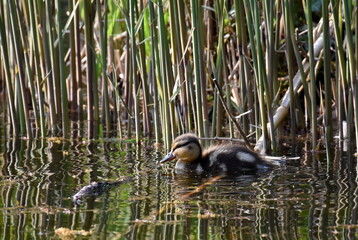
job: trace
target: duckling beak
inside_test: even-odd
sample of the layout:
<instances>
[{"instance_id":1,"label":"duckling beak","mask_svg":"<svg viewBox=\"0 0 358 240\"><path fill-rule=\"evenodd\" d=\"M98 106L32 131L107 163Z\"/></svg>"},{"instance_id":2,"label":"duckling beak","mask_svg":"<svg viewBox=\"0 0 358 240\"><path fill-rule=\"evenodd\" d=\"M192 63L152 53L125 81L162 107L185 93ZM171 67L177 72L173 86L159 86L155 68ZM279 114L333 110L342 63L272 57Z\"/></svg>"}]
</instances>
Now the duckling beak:
<instances>
[{"instance_id":1,"label":"duckling beak","mask_svg":"<svg viewBox=\"0 0 358 240\"><path fill-rule=\"evenodd\" d=\"M169 152L159 163L161 164L166 162L169 161L173 160L177 157L171 152Z\"/></svg>"}]
</instances>

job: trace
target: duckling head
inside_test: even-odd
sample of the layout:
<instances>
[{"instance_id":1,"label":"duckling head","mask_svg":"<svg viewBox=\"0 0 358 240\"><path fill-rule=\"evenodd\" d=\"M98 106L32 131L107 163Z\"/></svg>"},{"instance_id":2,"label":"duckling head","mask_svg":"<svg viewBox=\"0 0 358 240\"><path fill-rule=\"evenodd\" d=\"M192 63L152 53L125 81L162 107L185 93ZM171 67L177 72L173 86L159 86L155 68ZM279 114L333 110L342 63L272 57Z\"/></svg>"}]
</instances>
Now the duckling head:
<instances>
[{"instance_id":1,"label":"duckling head","mask_svg":"<svg viewBox=\"0 0 358 240\"><path fill-rule=\"evenodd\" d=\"M182 161L189 163L200 159L201 158L202 150L198 139L196 135L192 134L185 134L176 138L173 143L172 146L171 151L159 162L162 163L176 159Z\"/></svg>"}]
</instances>

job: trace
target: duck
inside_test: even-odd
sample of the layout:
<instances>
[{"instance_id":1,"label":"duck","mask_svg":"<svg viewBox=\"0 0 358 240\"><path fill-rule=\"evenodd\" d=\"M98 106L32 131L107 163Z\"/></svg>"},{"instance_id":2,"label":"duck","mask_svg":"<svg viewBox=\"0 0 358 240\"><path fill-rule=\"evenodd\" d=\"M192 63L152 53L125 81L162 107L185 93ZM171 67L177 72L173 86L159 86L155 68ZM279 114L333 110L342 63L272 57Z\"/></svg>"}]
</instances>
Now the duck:
<instances>
[{"instance_id":1,"label":"duck","mask_svg":"<svg viewBox=\"0 0 358 240\"><path fill-rule=\"evenodd\" d=\"M175 167L175 170L185 172L255 172L267 170L277 165L276 163L262 158L259 154L239 145L230 144L212 145L205 149L202 148L198 138L195 134L187 133L176 137L172 144L171 151L158 163L162 164L170 161L177 160Z\"/></svg>"}]
</instances>

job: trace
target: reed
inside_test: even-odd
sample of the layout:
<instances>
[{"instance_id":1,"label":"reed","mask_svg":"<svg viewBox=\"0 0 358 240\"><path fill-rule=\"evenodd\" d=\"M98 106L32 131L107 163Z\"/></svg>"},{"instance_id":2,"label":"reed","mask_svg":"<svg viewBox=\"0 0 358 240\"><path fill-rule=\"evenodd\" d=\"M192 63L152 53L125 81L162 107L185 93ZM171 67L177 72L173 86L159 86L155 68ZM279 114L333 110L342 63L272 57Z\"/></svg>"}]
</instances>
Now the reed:
<instances>
[{"instance_id":1,"label":"reed","mask_svg":"<svg viewBox=\"0 0 358 240\"><path fill-rule=\"evenodd\" d=\"M1 54L3 65L2 71L5 72L6 84L6 89L7 103L9 110L10 117L9 115L10 123L12 128L11 135L16 136L18 136L20 132L18 122L19 116L16 110L15 105L15 99L13 85L11 80L10 65L10 59L8 56L9 52L8 51L8 47L6 33L6 26L4 20L4 14L1 14L0 17L0 32L1 50ZM0 4L0 9L2 13L4 13L4 6L2 0Z\"/></svg>"},{"instance_id":2,"label":"reed","mask_svg":"<svg viewBox=\"0 0 358 240\"><path fill-rule=\"evenodd\" d=\"M317 119L316 92L316 85L314 68L315 64L314 52L313 43L313 30L312 9L312 1L310 0L305 1L303 0L303 5L305 9L305 13L308 29L308 37L309 53L310 73L309 71L310 81L310 85L311 107L311 111L312 115L311 122L312 144L312 148L315 149L317 144Z\"/></svg>"},{"instance_id":3,"label":"reed","mask_svg":"<svg viewBox=\"0 0 358 240\"><path fill-rule=\"evenodd\" d=\"M58 133L59 121L58 119L61 114L61 109L59 105L60 101L59 87L58 80L58 67L56 55L55 40L54 33L54 21L52 11L52 2L47 1L44 3L40 3L39 9L40 15L42 17L43 31L42 33L44 36L43 42L44 46L44 50L46 57L46 71L45 69L47 87L48 99L50 111L51 125L51 129L54 134Z\"/></svg>"},{"instance_id":4,"label":"reed","mask_svg":"<svg viewBox=\"0 0 358 240\"><path fill-rule=\"evenodd\" d=\"M318 149L323 135L327 147L333 140L337 130L341 140L345 138L343 121L348 123L348 137L358 139L358 91L356 86L357 52L356 36L358 25L356 20L357 4L352 1L322 0L321 14L312 8L313 0L293 1L213 0L185 1L86 0L20 1L0 0L0 39L1 49L0 82L6 87L0 90L6 98L6 126L11 137L62 136L69 139L74 126L70 121L84 123L89 139L107 136L134 138L138 143L145 137L155 136L155 142L164 142L168 148L173 138L182 132L196 132L201 137L238 136L254 144L259 151L275 151L283 133L295 139L298 132L312 136L312 149ZM299 19L297 12L305 14L305 19ZM306 119L305 124L300 124L299 119ZM290 129L283 132L276 129Z\"/></svg>"},{"instance_id":5,"label":"reed","mask_svg":"<svg viewBox=\"0 0 358 240\"><path fill-rule=\"evenodd\" d=\"M29 9L31 36L33 40L31 44L32 44L32 47L34 55L33 57L34 59L34 64L36 88L36 94L32 97L33 101L32 101L35 106L38 101L39 112L39 116L38 120L40 121L40 133L42 138L46 137L47 132L46 127L45 112L44 105L45 105L43 92L41 91L42 87L41 78L42 73L41 66L40 62L41 63L40 59L41 57L39 49L39 31L37 31L36 27L38 24L38 19L36 19L35 14L36 16L35 5L35 1L31 4L29 4ZM37 94L37 101L35 97Z\"/></svg>"},{"instance_id":6,"label":"reed","mask_svg":"<svg viewBox=\"0 0 358 240\"><path fill-rule=\"evenodd\" d=\"M107 131L111 130L110 108L109 101L108 84L107 61L107 45L108 37L107 39L108 5L107 0L104 1L103 14L102 12L102 8L101 4L99 0L96 0L96 7L97 17L99 20L99 28L100 48L101 62L102 84L102 89L101 93L102 97L102 121Z\"/></svg>"},{"instance_id":7,"label":"reed","mask_svg":"<svg viewBox=\"0 0 358 240\"><path fill-rule=\"evenodd\" d=\"M224 42L224 2L217 0L215 5L216 5L215 13L216 13L218 21L218 45L216 51L217 57L215 66L214 70L214 74L216 81L217 85L221 88L223 87L223 67L225 56L224 45L223 40ZM222 129L223 117L222 110L223 112L222 106L222 102L219 101L219 97L217 91L215 91L214 94L213 110L212 133L213 136L218 135L218 136L222 135Z\"/></svg>"},{"instance_id":8,"label":"reed","mask_svg":"<svg viewBox=\"0 0 358 240\"><path fill-rule=\"evenodd\" d=\"M62 122L62 130L63 134L62 134L64 138L68 137L69 131L69 122L68 101L68 97L65 68L65 58L64 60L65 52L63 36L64 26L62 17L63 9L63 7L61 3L60 5L60 0L56 0L55 2L55 6L57 10L57 11L62 14L57 14L56 19L57 17L58 39L58 56L59 70L60 80L59 78L60 86L60 93Z\"/></svg>"},{"instance_id":9,"label":"reed","mask_svg":"<svg viewBox=\"0 0 358 240\"><path fill-rule=\"evenodd\" d=\"M348 81L350 85L350 90L352 95L353 103L353 110L355 131L356 141L356 146L358 146L358 108L357 110L358 102L358 89L356 85L357 83L356 67L356 63L357 59L356 60L355 54L356 50L354 50L353 40L353 36L351 28L352 28L352 15L353 17L352 7L353 1L343 0L343 11L345 18L345 26L347 42L347 49L346 49L348 57L349 74Z\"/></svg>"},{"instance_id":10,"label":"reed","mask_svg":"<svg viewBox=\"0 0 358 240\"><path fill-rule=\"evenodd\" d=\"M324 45L323 49L324 59L324 87L325 97L324 104L325 102L324 109L324 121L325 135L326 143L331 143L333 138L332 119L332 92L331 69L331 56L330 47L331 43L330 38L324 38ZM329 0L323 0L322 10L323 30L323 35L328 36L330 35L329 31L328 6Z\"/></svg>"},{"instance_id":11,"label":"reed","mask_svg":"<svg viewBox=\"0 0 358 240\"><path fill-rule=\"evenodd\" d=\"M139 104L139 82L137 68L138 70L137 61L137 47L135 31L135 18L138 13L135 8L137 3L135 0L131 1L129 1L129 31L130 41L131 65L130 63L131 69L131 80L130 82L133 86L134 111L135 125L136 141L139 142L142 136L140 126Z\"/></svg>"},{"instance_id":12,"label":"reed","mask_svg":"<svg viewBox=\"0 0 358 240\"><path fill-rule=\"evenodd\" d=\"M342 35L342 22L340 16L340 12L341 6L340 1L331 1L333 19L334 27L335 40L335 45L337 49L336 55L337 63L336 62L337 68L336 74L337 82L337 112L339 124L339 136L342 141L344 137L343 131L344 132L342 123L345 115L347 117L347 100L342 96L346 96L346 89L348 89L347 84L346 72L345 51L343 46Z\"/></svg>"},{"instance_id":13,"label":"reed","mask_svg":"<svg viewBox=\"0 0 358 240\"><path fill-rule=\"evenodd\" d=\"M195 0L191 0L191 21L193 32L192 30L193 37L192 35L193 45L193 58L194 70L195 86L196 118L198 137L204 137L203 113L202 108L203 101L202 100L202 82L204 81L202 73L202 67L203 69L202 61L203 63L201 43L202 28L200 18L201 20L201 13L200 2Z\"/></svg>"},{"instance_id":14,"label":"reed","mask_svg":"<svg viewBox=\"0 0 358 240\"><path fill-rule=\"evenodd\" d=\"M296 109L295 104L296 100L295 97L295 93L293 90L294 67L293 56L294 52L293 51L293 43L292 39L293 33L293 29L291 29L293 26L292 22L293 20L292 14L293 14L292 8L292 4L289 0L285 0L284 2L284 6L285 12L284 11L285 27L285 31L286 49L285 53L287 60L288 73L289 93L291 101L290 102L290 124L291 128L290 130L291 134L290 134L292 139L294 139L296 130Z\"/></svg>"},{"instance_id":15,"label":"reed","mask_svg":"<svg viewBox=\"0 0 358 240\"><path fill-rule=\"evenodd\" d=\"M162 133L161 128L159 121L160 117L159 112L160 106L159 106L157 78L156 79L157 74L155 73L159 73L159 53L157 45L158 42L157 35L155 27L156 25L156 20L155 16L154 5L152 1L147 2L149 6L150 22L150 36L152 44L151 45L151 50L150 73L150 77L152 85L153 105L153 115L155 134L155 140L156 142L160 142Z\"/></svg>"},{"instance_id":16,"label":"reed","mask_svg":"<svg viewBox=\"0 0 358 240\"><path fill-rule=\"evenodd\" d=\"M158 45L159 53L159 59L160 72L159 79L162 91L159 96L161 102L160 104L162 109L161 113L161 117L164 128L162 130L165 142L165 146L169 147L175 135L176 129L175 120L174 105L173 101L170 101L170 98L173 87L173 77L171 65L171 60L169 52L170 50L167 35L168 37L164 16L164 6L161 0L158 3L157 13L158 19L158 25L159 47Z\"/></svg>"},{"instance_id":17,"label":"reed","mask_svg":"<svg viewBox=\"0 0 358 240\"><path fill-rule=\"evenodd\" d=\"M26 95L25 70L24 61L24 57L23 52L21 46L20 32L18 31L22 28L21 24L19 27L19 21L14 2L9 1L7 6L9 11L10 22L11 40L13 44L13 48L18 73L16 82L18 91L16 91L18 98L18 107L20 110L20 123L22 124L23 134L26 130L26 135L28 138L32 138L32 129L30 119L30 115L28 99Z\"/></svg>"},{"instance_id":18,"label":"reed","mask_svg":"<svg viewBox=\"0 0 358 240\"><path fill-rule=\"evenodd\" d=\"M237 40L238 52L238 63L233 69L233 70L228 78L240 75L236 78L240 79L240 97L237 101L237 105L241 105L241 112L245 113L249 111L251 113L246 114L241 117L242 120L243 130L246 135L253 130L254 123L253 102L253 95L250 81L248 54L248 48L246 48L247 44L247 34L245 21L244 8L243 2L236 0L234 4L235 12L238 14L235 14L235 20ZM235 73L238 72L238 74Z\"/></svg>"}]
</instances>

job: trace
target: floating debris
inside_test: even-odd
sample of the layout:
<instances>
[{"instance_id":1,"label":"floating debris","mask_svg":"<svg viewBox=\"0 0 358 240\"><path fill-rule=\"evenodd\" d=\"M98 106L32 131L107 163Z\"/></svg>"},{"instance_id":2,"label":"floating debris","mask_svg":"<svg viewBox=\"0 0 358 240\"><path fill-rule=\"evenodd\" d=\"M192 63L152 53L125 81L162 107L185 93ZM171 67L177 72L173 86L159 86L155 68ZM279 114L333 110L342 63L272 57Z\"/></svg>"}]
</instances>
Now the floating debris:
<instances>
[{"instance_id":1,"label":"floating debris","mask_svg":"<svg viewBox=\"0 0 358 240\"><path fill-rule=\"evenodd\" d=\"M73 195L72 199L76 205L77 205L81 204L83 199L86 198L99 196L104 194L108 192L111 188L128 181L128 177L127 179L125 179L113 182L103 181L105 182L93 182L89 185L85 186L81 189L74 195Z\"/></svg>"},{"instance_id":2,"label":"floating debris","mask_svg":"<svg viewBox=\"0 0 358 240\"><path fill-rule=\"evenodd\" d=\"M91 235L92 233L92 231L88 232L89 231L79 230L72 230L68 228L61 227L61 228L56 229L55 232L60 238L61 239L66 240L70 240L75 239L76 236L83 236L87 237Z\"/></svg>"}]
</instances>

